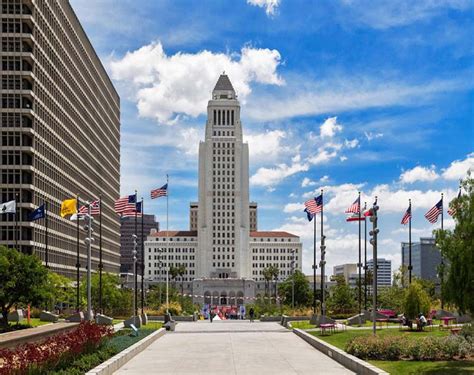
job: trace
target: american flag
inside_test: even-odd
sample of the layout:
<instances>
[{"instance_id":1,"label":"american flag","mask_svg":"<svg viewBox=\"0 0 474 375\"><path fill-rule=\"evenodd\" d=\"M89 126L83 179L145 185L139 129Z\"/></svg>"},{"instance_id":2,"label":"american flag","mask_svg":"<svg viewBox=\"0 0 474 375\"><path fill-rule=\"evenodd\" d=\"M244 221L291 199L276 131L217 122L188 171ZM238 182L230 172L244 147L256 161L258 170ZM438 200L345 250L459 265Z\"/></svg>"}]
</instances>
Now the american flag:
<instances>
[{"instance_id":1,"label":"american flag","mask_svg":"<svg viewBox=\"0 0 474 375\"><path fill-rule=\"evenodd\" d=\"M158 198L163 196L167 196L167 193L168 185L166 182L166 184L159 188L151 191L151 199L153 199Z\"/></svg>"},{"instance_id":2,"label":"american flag","mask_svg":"<svg viewBox=\"0 0 474 375\"><path fill-rule=\"evenodd\" d=\"M347 223L348 222L355 221L362 221L366 220L366 218L365 216L361 216L359 219L359 215L358 212L356 213L354 213L346 218Z\"/></svg>"},{"instance_id":3,"label":"american flag","mask_svg":"<svg viewBox=\"0 0 474 375\"><path fill-rule=\"evenodd\" d=\"M442 198L439 202L424 215L427 220L431 223L433 224L437 222L438 218L438 216L442 213L443 207L443 200Z\"/></svg>"},{"instance_id":4,"label":"american flag","mask_svg":"<svg viewBox=\"0 0 474 375\"><path fill-rule=\"evenodd\" d=\"M402 216L401 224L406 225L409 221L412 216L411 213L411 204L410 204L403 217Z\"/></svg>"},{"instance_id":5,"label":"american flag","mask_svg":"<svg viewBox=\"0 0 474 375\"><path fill-rule=\"evenodd\" d=\"M456 214L457 208L457 203L456 205L454 201L455 200L451 201L449 205L452 207L448 208L447 212L450 216L454 216ZM460 188L458 195L456 199L459 199L461 196L461 190Z\"/></svg>"},{"instance_id":6,"label":"american flag","mask_svg":"<svg viewBox=\"0 0 474 375\"><path fill-rule=\"evenodd\" d=\"M91 203L91 215L99 215L100 213L100 200L96 200ZM86 214L88 213L88 209L87 206L84 205L80 207L78 213L81 214Z\"/></svg>"},{"instance_id":7,"label":"american flag","mask_svg":"<svg viewBox=\"0 0 474 375\"><path fill-rule=\"evenodd\" d=\"M345 212L346 213L359 213L360 209L360 195L354 202Z\"/></svg>"},{"instance_id":8,"label":"american flag","mask_svg":"<svg viewBox=\"0 0 474 375\"><path fill-rule=\"evenodd\" d=\"M123 197L120 198L115 201L115 212L120 214L121 213L128 210L135 210L136 204L136 194L132 194L134 195L130 195Z\"/></svg>"},{"instance_id":9,"label":"american flag","mask_svg":"<svg viewBox=\"0 0 474 375\"><path fill-rule=\"evenodd\" d=\"M137 204L130 208L127 208L125 211L121 212L121 217L136 217L134 216L141 217L142 215L142 202L137 202L135 203Z\"/></svg>"},{"instance_id":10,"label":"american flag","mask_svg":"<svg viewBox=\"0 0 474 375\"><path fill-rule=\"evenodd\" d=\"M307 211L308 212L313 215L322 211L323 200L322 195L319 196L309 200L304 203Z\"/></svg>"}]
</instances>

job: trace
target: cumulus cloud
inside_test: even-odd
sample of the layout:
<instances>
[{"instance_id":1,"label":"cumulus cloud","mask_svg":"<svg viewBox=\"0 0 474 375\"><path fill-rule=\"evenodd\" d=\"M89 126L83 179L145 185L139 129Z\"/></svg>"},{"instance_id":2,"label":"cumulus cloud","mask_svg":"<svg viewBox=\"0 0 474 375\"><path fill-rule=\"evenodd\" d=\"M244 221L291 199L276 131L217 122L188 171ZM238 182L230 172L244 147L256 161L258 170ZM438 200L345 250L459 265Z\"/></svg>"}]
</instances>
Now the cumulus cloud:
<instances>
[{"instance_id":1,"label":"cumulus cloud","mask_svg":"<svg viewBox=\"0 0 474 375\"><path fill-rule=\"evenodd\" d=\"M156 41L131 52L127 52L123 58L111 61L110 66L113 79L124 86L129 94L136 102L140 116L154 118L163 123L170 124L177 115L182 114L194 117L205 113L211 91L218 78L219 73L224 71L228 74L241 101L245 102L245 98L251 93L251 82L273 85L282 85L284 82L277 72L281 57L277 50L254 48L247 46L243 47L239 53L215 53L205 50L194 54L179 52L173 55L167 55L160 41Z\"/></svg>"},{"instance_id":2,"label":"cumulus cloud","mask_svg":"<svg viewBox=\"0 0 474 375\"><path fill-rule=\"evenodd\" d=\"M345 140L344 142L344 146L347 148L355 148L359 145L359 141L356 139L352 139L354 140Z\"/></svg>"},{"instance_id":3,"label":"cumulus cloud","mask_svg":"<svg viewBox=\"0 0 474 375\"><path fill-rule=\"evenodd\" d=\"M324 138L324 137L331 138L338 132L342 131L342 127L341 125L337 123L337 117L333 117L326 119L324 123L320 126L320 136Z\"/></svg>"},{"instance_id":4,"label":"cumulus cloud","mask_svg":"<svg viewBox=\"0 0 474 375\"><path fill-rule=\"evenodd\" d=\"M262 167L258 169L256 173L250 178L250 184L257 186L272 186L276 185L286 178L290 176L303 171L307 171L309 168L309 164L293 160L291 165L285 164L286 163L279 164L275 167L271 168Z\"/></svg>"},{"instance_id":5,"label":"cumulus cloud","mask_svg":"<svg viewBox=\"0 0 474 375\"><path fill-rule=\"evenodd\" d=\"M256 161L272 159L292 151L288 147L283 145L281 141L286 138L286 132L281 130L273 130L271 131L266 131L262 133L245 133L242 139L249 144L249 150L251 162L256 162Z\"/></svg>"},{"instance_id":6,"label":"cumulus cloud","mask_svg":"<svg viewBox=\"0 0 474 375\"><path fill-rule=\"evenodd\" d=\"M418 166L412 169L404 171L400 176L400 181L403 183L413 183L419 181L433 181L439 178L439 175L436 173L434 164L430 168Z\"/></svg>"},{"instance_id":7,"label":"cumulus cloud","mask_svg":"<svg viewBox=\"0 0 474 375\"><path fill-rule=\"evenodd\" d=\"M301 187L315 186L317 184L316 182L311 180L307 177L306 177L302 180Z\"/></svg>"},{"instance_id":8,"label":"cumulus cloud","mask_svg":"<svg viewBox=\"0 0 474 375\"><path fill-rule=\"evenodd\" d=\"M271 16L275 15L276 12L280 2L280 0L247 0L247 3L253 6L256 6L261 8L265 8L265 13L266 11L267 16Z\"/></svg>"},{"instance_id":9,"label":"cumulus cloud","mask_svg":"<svg viewBox=\"0 0 474 375\"><path fill-rule=\"evenodd\" d=\"M286 213L289 213L301 211L301 213L304 209L304 204L302 203L289 203L284 206L284 210L282 210Z\"/></svg>"},{"instance_id":10,"label":"cumulus cloud","mask_svg":"<svg viewBox=\"0 0 474 375\"><path fill-rule=\"evenodd\" d=\"M468 171L474 171L474 153L470 153L472 154L467 155L466 159L453 161L450 166L443 171L442 176L444 179L451 180L455 180L463 178L467 175Z\"/></svg>"}]
</instances>

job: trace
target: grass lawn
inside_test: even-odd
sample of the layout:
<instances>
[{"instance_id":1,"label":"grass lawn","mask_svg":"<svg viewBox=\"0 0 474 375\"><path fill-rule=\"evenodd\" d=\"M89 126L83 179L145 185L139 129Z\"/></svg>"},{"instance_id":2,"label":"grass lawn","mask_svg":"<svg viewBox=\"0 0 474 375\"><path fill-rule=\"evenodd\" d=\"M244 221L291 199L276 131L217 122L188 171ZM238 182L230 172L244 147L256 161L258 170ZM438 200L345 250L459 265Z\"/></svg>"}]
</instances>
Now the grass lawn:
<instances>
[{"instance_id":1,"label":"grass lawn","mask_svg":"<svg viewBox=\"0 0 474 375\"><path fill-rule=\"evenodd\" d=\"M315 325L310 324L309 320L307 321L296 321L290 322L293 328L296 328L304 330L309 329L315 328Z\"/></svg>"},{"instance_id":2,"label":"grass lawn","mask_svg":"<svg viewBox=\"0 0 474 375\"><path fill-rule=\"evenodd\" d=\"M114 325L120 323L124 321L123 319L113 319L113 323Z\"/></svg>"},{"instance_id":3,"label":"grass lawn","mask_svg":"<svg viewBox=\"0 0 474 375\"><path fill-rule=\"evenodd\" d=\"M474 374L474 361L435 361L431 362L427 361L384 361L370 360L368 362L394 375L401 374ZM357 336L372 335L372 330L350 330L343 332L338 332L334 334L321 336L319 332L308 332L311 334L339 348L344 350L349 340ZM377 335L381 337L402 335L414 340L429 336L447 336L451 333L446 330L442 331L438 330L420 332L414 331L400 331L396 329L383 329L377 331Z\"/></svg>"},{"instance_id":4,"label":"grass lawn","mask_svg":"<svg viewBox=\"0 0 474 375\"><path fill-rule=\"evenodd\" d=\"M31 327L36 327L41 326L47 324L51 323L50 322L42 321L41 322L39 318L32 318L31 317L30 322ZM27 320L26 319L21 323L26 324L27 324Z\"/></svg>"}]
</instances>

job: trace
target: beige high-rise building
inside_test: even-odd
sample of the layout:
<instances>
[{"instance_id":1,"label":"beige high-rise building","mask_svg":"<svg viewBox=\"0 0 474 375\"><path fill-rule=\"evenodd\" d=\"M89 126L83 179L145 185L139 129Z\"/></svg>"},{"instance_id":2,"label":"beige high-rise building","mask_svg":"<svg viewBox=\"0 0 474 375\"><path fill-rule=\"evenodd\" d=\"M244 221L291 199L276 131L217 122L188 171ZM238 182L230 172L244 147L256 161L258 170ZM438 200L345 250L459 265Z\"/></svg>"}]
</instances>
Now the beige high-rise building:
<instances>
[{"instance_id":1,"label":"beige high-rise building","mask_svg":"<svg viewBox=\"0 0 474 375\"><path fill-rule=\"evenodd\" d=\"M15 214L0 214L0 245L17 246L23 252L37 254L44 262L46 243L44 218L33 222L28 220L29 214L44 202L48 202L49 218L48 254L50 269L69 276L76 275L77 259L77 224L59 216L61 201L79 195L82 201L102 198L102 233L103 267L105 271L118 273L120 265L120 227L118 217L113 211L113 201L119 196L120 180L120 104L119 97L114 87L68 1L46 0L1 0L1 111L0 130L1 159L0 170L0 203L18 198L18 233L15 229ZM97 219L94 228L95 243L92 248L92 268L97 271L99 264L99 227ZM79 257L80 273L85 272L86 261L85 234L81 231L79 241Z\"/></svg>"}]
</instances>

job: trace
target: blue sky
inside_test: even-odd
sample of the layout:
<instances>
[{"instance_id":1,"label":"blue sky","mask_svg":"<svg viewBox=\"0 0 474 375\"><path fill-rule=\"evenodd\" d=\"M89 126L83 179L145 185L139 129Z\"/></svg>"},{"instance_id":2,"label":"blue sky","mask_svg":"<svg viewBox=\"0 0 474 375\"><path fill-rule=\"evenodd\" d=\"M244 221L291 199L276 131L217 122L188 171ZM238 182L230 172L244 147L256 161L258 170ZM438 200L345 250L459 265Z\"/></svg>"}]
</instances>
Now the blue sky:
<instances>
[{"instance_id":1,"label":"blue sky","mask_svg":"<svg viewBox=\"0 0 474 375\"><path fill-rule=\"evenodd\" d=\"M446 204L456 195L459 179L474 167L473 67L474 4L471 0L368 1L362 0L300 1L278 0L192 1L70 0L72 5L121 95L122 141L121 194L132 193L136 188L146 199L145 210L155 214L164 225L165 199L149 200L149 190L164 184L166 172L170 175L170 229L186 229L189 225L188 204L197 199L197 147L203 136L207 100L220 73L226 70L241 100L245 139L250 145L251 199L259 203L259 230L286 230L300 235L304 243L303 271L311 273L312 245L312 228L302 213L303 202L323 188L325 192L327 258L330 274L334 264L358 262L357 224L345 222L344 211L362 190L363 201L372 202L375 195L380 196L380 256L391 259L394 270L400 263L400 241L407 241L407 230L399 223L411 197L413 201L413 237L428 236L434 228L422 215L439 200L442 191L446 197ZM454 223L446 214L445 227L453 227Z\"/></svg>"}]
</instances>

